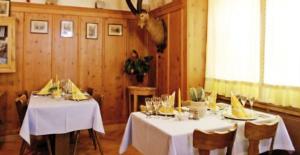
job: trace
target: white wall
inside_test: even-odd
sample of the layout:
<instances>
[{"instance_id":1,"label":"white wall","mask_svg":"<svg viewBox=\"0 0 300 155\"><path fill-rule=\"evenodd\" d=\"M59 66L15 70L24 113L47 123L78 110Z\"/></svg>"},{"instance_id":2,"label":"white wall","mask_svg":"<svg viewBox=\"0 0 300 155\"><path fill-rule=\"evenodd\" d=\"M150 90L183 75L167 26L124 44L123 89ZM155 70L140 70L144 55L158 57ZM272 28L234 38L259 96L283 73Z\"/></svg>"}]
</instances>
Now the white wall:
<instances>
[{"instance_id":1,"label":"white wall","mask_svg":"<svg viewBox=\"0 0 300 155\"><path fill-rule=\"evenodd\" d=\"M58 5L72 6L85 7L94 8L95 4L95 0L58 0ZM105 7L103 7L107 9L120 10L128 10L128 7L125 0L104 0L105 2ZM144 0L143 3L150 6L150 9L153 9L170 2L173 0ZM39 3L44 4L45 2L45 0L31 0L31 3ZM26 2L26 0L12 0L10 1L17 2ZM132 4L136 4L136 0L132 0ZM149 3L150 1L150 5Z\"/></svg>"}]
</instances>

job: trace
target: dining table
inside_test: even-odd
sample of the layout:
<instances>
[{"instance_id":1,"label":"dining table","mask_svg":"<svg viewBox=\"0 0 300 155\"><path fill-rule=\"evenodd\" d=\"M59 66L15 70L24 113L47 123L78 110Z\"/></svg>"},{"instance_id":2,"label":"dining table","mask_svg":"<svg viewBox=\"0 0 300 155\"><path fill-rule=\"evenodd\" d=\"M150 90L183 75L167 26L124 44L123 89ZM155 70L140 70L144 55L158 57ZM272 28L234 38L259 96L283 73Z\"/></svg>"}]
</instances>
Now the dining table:
<instances>
[{"instance_id":1,"label":"dining table","mask_svg":"<svg viewBox=\"0 0 300 155\"><path fill-rule=\"evenodd\" d=\"M221 131L229 128L236 124L238 125L237 131L232 151L233 155L240 155L247 154L248 144L248 140L244 137L245 120L230 119L224 116L223 114L230 109L230 105L223 103L217 103L222 104L225 108L217 112L207 111L205 115L198 120L189 119L181 120L175 117L157 115L155 116L149 116L142 112L135 112L131 113L126 125L125 131L123 137L119 150L119 154L125 153L130 144L137 149L140 153L147 155L194 155L198 154L198 150L193 147L193 131L197 129L208 132L213 131ZM277 118L279 121L276 133L273 149L278 149L291 151L295 150L284 123L281 117L272 114L256 111L251 111L256 115L256 119L250 121L257 123L271 122ZM268 151L270 147L271 141L269 138L264 140L260 141L259 148L260 153ZM215 155L221 155L226 154L226 149L218 149L210 151L210 154Z\"/></svg>"},{"instance_id":2,"label":"dining table","mask_svg":"<svg viewBox=\"0 0 300 155\"><path fill-rule=\"evenodd\" d=\"M69 154L70 146L70 132L81 130L89 129L93 129L99 133L104 134L105 133L99 106L96 100L91 97L89 99L80 101L71 100L63 97L59 98L54 98L50 95L51 96L41 96L32 94L29 99L28 108L19 133L22 138L29 144L31 143L30 136L55 135L55 155L64 155Z\"/></svg>"}]
</instances>

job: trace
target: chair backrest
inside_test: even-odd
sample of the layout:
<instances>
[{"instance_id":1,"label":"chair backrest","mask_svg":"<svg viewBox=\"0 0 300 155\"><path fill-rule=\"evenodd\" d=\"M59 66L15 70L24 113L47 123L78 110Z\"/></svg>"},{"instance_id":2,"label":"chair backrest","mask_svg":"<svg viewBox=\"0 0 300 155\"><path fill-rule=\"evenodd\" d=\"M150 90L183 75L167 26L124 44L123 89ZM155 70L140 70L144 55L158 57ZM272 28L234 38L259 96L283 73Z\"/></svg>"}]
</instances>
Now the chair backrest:
<instances>
[{"instance_id":1,"label":"chair backrest","mask_svg":"<svg viewBox=\"0 0 300 155\"><path fill-rule=\"evenodd\" d=\"M27 94L24 94L16 98L15 102L18 116L19 118L19 124L20 126L22 125L27 109L28 105L27 101L28 103L28 99L26 95Z\"/></svg>"},{"instance_id":2,"label":"chair backrest","mask_svg":"<svg viewBox=\"0 0 300 155\"><path fill-rule=\"evenodd\" d=\"M88 87L87 89L87 93L92 96L93 96L94 90L93 88Z\"/></svg>"},{"instance_id":3,"label":"chair backrest","mask_svg":"<svg viewBox=\"0 0 300 155\"><path fill-rule=\"evenodd\" d=\"M257 124L250 122L246 122L245 125L245 136L249 141L248 154L250 155L254 155L259 154L259 141L263 139L267 139L272 138L271 144L270 147L269 154L273 153L272 152L273 147L274 139L276 132L278 124L278 119L270 123L258 124Z\"/></svg>"},{"instance_id":4,"label":"chair backrest","mask_svg":"<svg viewBox=\"0 0 300 155\"><path fill-rule=\"evenodd\" d=\"M227 147L227 153L225 154L229 155L232 153L232 149L236 133L237 128L237 124L236 123L233 127L225 131L219 132L221 131L207 132L202 131L195 129L193 135L193 146L198 149L200 155L205 154L209 154L209 151L215 149L219 149Z\"/></svg>"}]
</instances>

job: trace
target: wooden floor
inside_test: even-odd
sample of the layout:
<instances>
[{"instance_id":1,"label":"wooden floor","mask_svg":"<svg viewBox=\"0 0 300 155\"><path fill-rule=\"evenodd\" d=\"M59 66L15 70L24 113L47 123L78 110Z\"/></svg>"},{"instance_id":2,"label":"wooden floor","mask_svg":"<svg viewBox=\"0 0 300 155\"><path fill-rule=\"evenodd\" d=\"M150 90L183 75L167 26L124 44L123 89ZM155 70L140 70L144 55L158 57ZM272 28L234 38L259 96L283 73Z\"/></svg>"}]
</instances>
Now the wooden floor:
<instances>
[{"instance_id":1,"label":"wooden floor","mask_svg":"<svg viewBox=\"0 0 300 155\"><path fill-rule=\"evenodd\" d=\"M105 125L105 131L106 133L104 137L102 137L101 142L104 151L104 155L118 155L118 152L119 148L122 138L125 126L124 124L115 124L113 125ZM21 142L21 138L17 135L12 135L14 136L9 136L5 137L5 143L2 142L0 145L0 155L18 155L19 153L20 146ZM89 138L88 133L89 132L85 131L80 134L79 142L78 143L77 154L80 155L93 155L100 154L98 150L94 150L93 144L91 139ZM141 155L136 149L131 146L130 146L125 154L126 155ZM35 154L37 153L28 152L27 150L26 155ZM42 154L47 154L46 151L45 152L38 153L36 154L44 155Z\"/></svg>"}]
</instances>

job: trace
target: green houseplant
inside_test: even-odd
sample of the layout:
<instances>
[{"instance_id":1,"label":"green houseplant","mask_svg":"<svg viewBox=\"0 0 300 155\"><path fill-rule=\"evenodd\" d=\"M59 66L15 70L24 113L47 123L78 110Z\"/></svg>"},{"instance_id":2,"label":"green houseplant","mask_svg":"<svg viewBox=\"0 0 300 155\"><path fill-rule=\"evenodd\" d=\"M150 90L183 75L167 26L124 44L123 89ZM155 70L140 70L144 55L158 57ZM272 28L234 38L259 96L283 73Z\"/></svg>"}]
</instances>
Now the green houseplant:
<instances>
[{"instance_id":1,"label":"green houseplant","mask_svg":"<svg viewBox=\"0 0 300 155\"><path fill-rule=\"evenodd\" d=\"M132 56L125 61L124 69L127 74L131 75L135 75L136 77L137 82L142 83L144 79L145 74L149 72L150 70L150 64L153 58L154 57L150 56L140 57L137 51L136 50L132 50Z\"/></svg>"}]
</instances>

